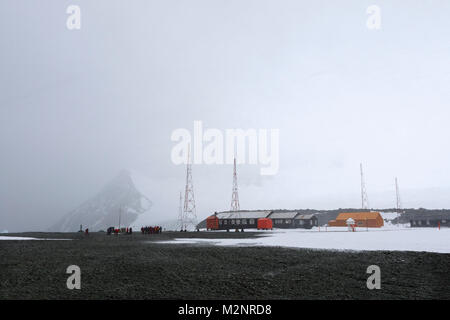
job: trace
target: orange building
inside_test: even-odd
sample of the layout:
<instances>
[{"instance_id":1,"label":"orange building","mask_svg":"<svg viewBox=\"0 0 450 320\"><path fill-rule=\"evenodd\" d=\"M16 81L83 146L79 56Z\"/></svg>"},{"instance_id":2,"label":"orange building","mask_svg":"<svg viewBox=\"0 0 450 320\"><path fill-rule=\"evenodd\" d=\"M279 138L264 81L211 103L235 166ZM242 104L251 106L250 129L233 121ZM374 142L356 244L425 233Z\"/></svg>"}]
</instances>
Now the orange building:
<instances>
[{"instance_id":1,"label":"orange building","mask_svg":"<svg viewBox=\"0 0 450 320\"><path fill-rule=\"evenodd\" d=\"M354 212L350 213L340 213L335 220L331 220L328 222L328 226L347 227L347 222L346 224L347 219L351 218L354 220L357 227L369 227L378 228L384 226L384 220L379 212Z\"/></svg>"},{"instance_id":2,"label":"orange building","mask_svg":"<svg viewBox=\"0 0 450 320\"><path fill-rule=\"evenodd\" d=\"M273 223L271 219L267 218L259 218L257 222L257 229L260 230L260 229L264 230L268 230L273 228Z\"/></svg>"},{"instance_id":3,"label":"orange building","mask_svg":"<svg viewBox=\"0 0 450 320\"><path fill-rule=\"evenodd\" d=\"M219 228L219 218L215 215L211 215L213 216L209 216L206 220L206 226L207 230L218 230Z\"/></svg>"}]
</instances>

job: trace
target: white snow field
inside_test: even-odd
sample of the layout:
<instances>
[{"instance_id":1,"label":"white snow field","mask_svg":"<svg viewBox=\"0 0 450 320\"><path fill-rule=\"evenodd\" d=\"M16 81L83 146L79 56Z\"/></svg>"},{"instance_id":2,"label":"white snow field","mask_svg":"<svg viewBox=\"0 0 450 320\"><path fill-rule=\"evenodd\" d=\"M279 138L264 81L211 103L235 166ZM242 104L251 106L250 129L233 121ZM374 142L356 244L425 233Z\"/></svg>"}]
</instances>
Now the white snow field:
<instances>
[{"instance_id":1,"label":"white snow field","mask_svg":"<svg viewBox=\"0 0 450 320\"><path fill-rule=\"evenodd\" d=\"M26 237L22 237L6 236L0 236L0 240L40 240L36 238Z\"/></svg>"},{"instance_id":2,"label":"white snow field","mask_svg":"<svg viewBox=\"0 0 450 320\"><path fill-rule=\"evenodd\" d=\"M325 231L324 227L309 230L291 229L270 231L260 237L244 239L176 239L172 241L166 241L163 243L172 243L176 244L187 243L206 244L208 243L223 246L275 246L297 248L310 248L317 249L371 251L381 250L394 251L421 251L445 253L450 253L450 228L443 228L439 230L436 228L411 228L397 227L393 225L378 229L371 229L359 228L354 232L349 232L346 228L330 227Z\"/></svg>"},{"instance_id":3,"label":"white snow field","mask_svg":"<svg viewBox=\"0 0 450 320\"><path fill-rule=\"evenodd\" d=\"M57 239L41 238L25 237L7 236L0 236L0 241L3 240L72 240L70 239Z\"/></svg>"}]
</instances>

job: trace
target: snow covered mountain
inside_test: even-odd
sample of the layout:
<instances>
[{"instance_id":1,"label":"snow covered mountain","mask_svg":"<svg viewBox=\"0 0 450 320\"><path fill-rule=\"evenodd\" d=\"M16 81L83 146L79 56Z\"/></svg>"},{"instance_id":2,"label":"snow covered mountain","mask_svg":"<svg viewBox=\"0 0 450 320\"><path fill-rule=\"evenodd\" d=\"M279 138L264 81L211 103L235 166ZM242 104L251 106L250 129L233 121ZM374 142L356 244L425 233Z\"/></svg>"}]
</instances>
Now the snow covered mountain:
<instances>
[{"instance_id":1,"label":"snow covered mountain","mask_svg":"<svg viewBox=\"0 0 450 320\"><path fill-rule=\"evenodd\" d=\"M50 228L51 231L68 232L78 231L81 224L83 229L88 228L93 231L104 230L111 226L118 226L120 221L120 226L125 227L130 226L139 227L143 225L151 219L150 209L152 208L152 203L148 196L151 183L141 176L129 170L123 170L96 195L65 216L57 223Z\"/></svg>"}]
</instances>

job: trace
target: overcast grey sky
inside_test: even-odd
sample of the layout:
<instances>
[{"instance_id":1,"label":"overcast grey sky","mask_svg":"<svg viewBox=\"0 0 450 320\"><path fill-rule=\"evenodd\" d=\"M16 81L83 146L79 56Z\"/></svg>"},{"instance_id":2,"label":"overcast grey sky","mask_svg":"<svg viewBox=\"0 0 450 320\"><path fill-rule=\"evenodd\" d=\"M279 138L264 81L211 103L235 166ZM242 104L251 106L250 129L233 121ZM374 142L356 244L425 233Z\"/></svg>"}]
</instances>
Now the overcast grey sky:
<instances>
[{"instance_id":1,"label":"overcast grey sky","mask_svg":"<svg viewBox=\"0 0 450 320\"><path fill-rule=\"evenodd\" d=\"M176 216L178 193L184 186L184 167L174 165L170 159L172 131L178 128L193 130L193 120L201 120L206 128L276 128L280 129L280 167L277 176L261 177L258 167L247 165L239 167L241 208L333 208L359 205L359 163L364 162L370 201L373 207L394 205L393 180L398 175L402 190L429 190L404 201L406 205L450 207L450 197L444 195L450 188L449 110L450 94L450 2L445 0L333 1L216 0L164 1L133 0L127 1L97 0L48 1L1 0L0 5L0 134L0 229L25 230L45 228L94 194L123 168L139 170L155 181L174 181L166 193L174 199L159 216ZM194 165L194 183L199 217L205 217L211 210L228 210L231 194L231 165ZM66 9L71 3L81 7L81 30L68 30ZM368 30L366 8L373 3L381 8L381 30Z\"/></svg>"}]
</instances>

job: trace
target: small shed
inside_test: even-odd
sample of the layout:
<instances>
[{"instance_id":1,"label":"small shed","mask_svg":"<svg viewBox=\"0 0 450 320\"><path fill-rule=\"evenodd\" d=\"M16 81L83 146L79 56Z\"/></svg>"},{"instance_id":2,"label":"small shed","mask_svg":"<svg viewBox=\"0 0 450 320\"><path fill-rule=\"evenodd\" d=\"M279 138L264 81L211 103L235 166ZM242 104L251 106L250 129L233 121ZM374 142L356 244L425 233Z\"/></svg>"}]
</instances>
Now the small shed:
<instances>
[{"instance_id":1,"label":"small shed","mask_svg":"<svg viewBox=\"0 0 450 320\"><path fill-rule=\"evenodd\" d=\"M348 218L346 221L347 227L348 225L348 230L351 231L355 231L355 220L352 218Z\"/></svg>"},{"instance_id":2,"label":"small shed","mask_svg":"<svg viewBox=\"0 0 450 320\"><path fill-rule=\"evenodd\" d=\"M257 229L260 230L268 230L273 228L273 224L272 219L268 218L259 218L257 222Z\"/></svg>"},{"instance_id":3,"label":"small shed","mask_svg":"<svg viewBox=\"0 0 450 320\"><path fill-rule=\"evenodd\" d=\"M210 216L206 219L206 229L209 230L218 230L219 228L219 219L215 214Z\"/></svg>"}]
</instances>

